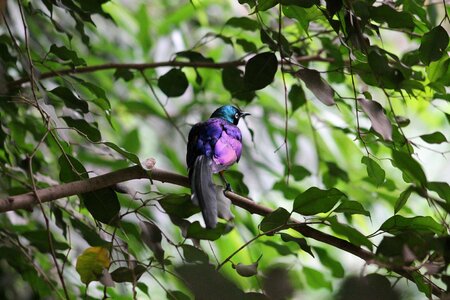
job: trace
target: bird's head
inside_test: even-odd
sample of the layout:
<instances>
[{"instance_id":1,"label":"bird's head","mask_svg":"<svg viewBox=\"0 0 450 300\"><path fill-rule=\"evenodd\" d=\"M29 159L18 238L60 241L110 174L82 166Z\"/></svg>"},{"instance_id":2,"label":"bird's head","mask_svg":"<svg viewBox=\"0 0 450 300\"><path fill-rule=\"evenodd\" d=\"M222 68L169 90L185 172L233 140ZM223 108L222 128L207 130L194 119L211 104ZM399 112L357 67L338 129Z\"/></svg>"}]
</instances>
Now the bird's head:
<instances>
[{"instance_id":1,"label":"bird's head","mask_svg":"<svg viewBox=\"0 0 450 300\"><path fill-rule=\"evenodd\" d=\"M236 107L234 106L228 105L224 105L226 106L219 107L216 111L215 110L211 116L211 118L220 118L225 120L235 125L237 125L240 119L250 114L251 113L243 112Z\"/></svg>"}]
</instances>

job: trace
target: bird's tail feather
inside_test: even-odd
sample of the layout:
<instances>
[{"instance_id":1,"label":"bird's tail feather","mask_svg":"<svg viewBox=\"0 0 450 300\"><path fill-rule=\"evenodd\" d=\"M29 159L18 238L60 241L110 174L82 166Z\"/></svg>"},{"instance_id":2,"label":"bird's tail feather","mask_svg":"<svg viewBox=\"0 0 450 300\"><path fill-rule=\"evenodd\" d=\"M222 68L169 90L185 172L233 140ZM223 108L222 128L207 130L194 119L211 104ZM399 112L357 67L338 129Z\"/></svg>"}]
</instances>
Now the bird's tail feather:
<instances>
[{"instance_id":1,"label":"bird's tail feather","mask_svg":"<svg viewBox=\"0 0 450 300\"><path fill-rule=\"evenodd\" d=\"M217 223L217 217L218 213L217 208L217 202L214 184L212 181L211 159L203 155L197 157L189 173L192 195L192 201L200 206L205 223L207 228L215 228Z\"/></svg>"}]
</instances>

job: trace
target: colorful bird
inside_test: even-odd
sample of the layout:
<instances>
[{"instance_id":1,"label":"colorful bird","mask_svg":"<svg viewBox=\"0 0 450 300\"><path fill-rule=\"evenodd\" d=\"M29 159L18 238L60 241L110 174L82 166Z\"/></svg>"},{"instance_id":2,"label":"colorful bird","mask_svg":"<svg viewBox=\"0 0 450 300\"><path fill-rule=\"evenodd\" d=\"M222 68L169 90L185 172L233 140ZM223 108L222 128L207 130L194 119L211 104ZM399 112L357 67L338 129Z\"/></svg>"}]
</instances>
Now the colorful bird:
<instances>
[{"instance_id":1,"label":"colorful bird","mask_svg":"<svg viewBox=\"0 0 450 300\"><path fill-rule=\"evenodd\" d=\"M196 204L200 206L205 223L207 228L214 228L217 223L217 215L218 217L216 191L212 178L212 173L219 173L226 184L226 189L230 189L229 184L223 178L222 171L239 161L242 150L242 137L240 129L236 126L241 118L250 114L230 105L219 107L207 121L198 123L191 128L188 139L186 160L189 171L189 176L192 194L191 200Z\"/></svg>"}]
</instances>

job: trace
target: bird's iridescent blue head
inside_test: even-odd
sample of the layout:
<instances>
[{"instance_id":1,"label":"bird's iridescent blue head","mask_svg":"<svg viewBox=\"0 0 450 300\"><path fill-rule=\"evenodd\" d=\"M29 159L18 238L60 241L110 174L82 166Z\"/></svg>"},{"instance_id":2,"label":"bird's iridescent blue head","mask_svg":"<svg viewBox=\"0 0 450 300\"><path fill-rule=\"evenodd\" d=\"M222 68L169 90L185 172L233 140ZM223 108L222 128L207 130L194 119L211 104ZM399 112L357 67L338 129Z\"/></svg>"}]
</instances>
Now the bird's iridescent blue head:
<instances>
[{"instance_id":1,"label":"bird's iridescent blue head","mask_svg":"<svg viewBox=\"0 0 450 300\"><path fill-rule=\"evenodd\" d=\"M211 118L220 118L225 120L235 125L237 125L240 119L250 114L251 113L243 112L236 107L234 106L228 105L224 105L226 106L219 107L216 111L215 110L211 116Z\"/></svg>"}]
</instances>

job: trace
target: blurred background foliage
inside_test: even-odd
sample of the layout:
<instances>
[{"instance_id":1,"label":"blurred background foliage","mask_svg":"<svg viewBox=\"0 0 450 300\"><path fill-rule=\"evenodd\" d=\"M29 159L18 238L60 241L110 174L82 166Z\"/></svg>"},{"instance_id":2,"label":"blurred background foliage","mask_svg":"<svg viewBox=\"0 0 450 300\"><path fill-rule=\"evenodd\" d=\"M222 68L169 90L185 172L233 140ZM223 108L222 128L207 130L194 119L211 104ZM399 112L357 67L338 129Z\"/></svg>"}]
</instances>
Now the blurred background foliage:
<instances>
[{"instance_id":1,"label":"blurred background foliage","mask_svg":"<svg viewBox=\"0 0 450 300\"><path fill-rule=\"evenodd\" d=\"M220 105L233 104L253 114L240 125L244 138L243 158L226 175L234 191L276 211L265 219L233 206L234 222L222 222L215 230L203 231L198 209L189 202L188 189L139 179L118 186L37 206L33 209L0 214L0 299L63 298L200 298L247 298L366 299L406 299L431 297L433 281L438 294L447 292L449 256L448 215L450 204L448 146L450 115L448 88L450 81L448 47L449 11L444 0L326 0L236 0L149 1L127 0L45 0L41 1L0 1L1 16L0 39L0 160L1 164L0 191L3 198L66 182L92 177L154 157L157 167L186 175L185 157L186 139L190 126L206 118ZM288 215L373 252L388 269L368 264L350 253L304 237L292 229L272 230L287 223ZM395 273L393 269L412 273L414 285ZM230 262L219 264L232 255Z\"/></svg>"}]
</instances>

